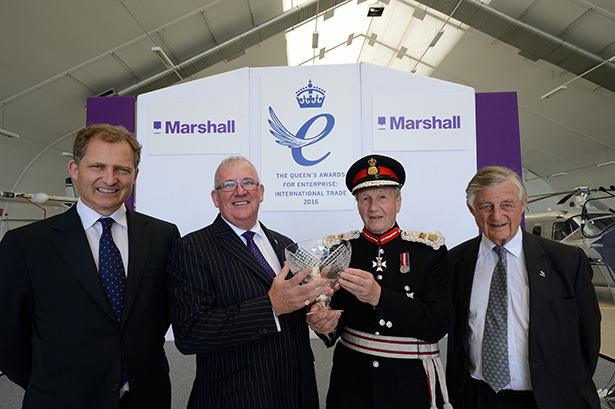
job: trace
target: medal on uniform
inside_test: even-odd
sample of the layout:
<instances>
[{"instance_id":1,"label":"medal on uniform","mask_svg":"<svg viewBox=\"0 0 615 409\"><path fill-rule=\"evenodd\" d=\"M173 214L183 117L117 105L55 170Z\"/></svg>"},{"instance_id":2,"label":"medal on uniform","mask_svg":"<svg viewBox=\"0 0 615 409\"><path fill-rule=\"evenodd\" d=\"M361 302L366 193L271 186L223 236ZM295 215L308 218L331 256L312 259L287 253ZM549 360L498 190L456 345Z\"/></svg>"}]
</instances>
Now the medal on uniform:
<instances>
[{"instance_id":1,"label":"medal on uniform","mask_svg":"<svg viewBox=\"0 0 615 409\"><path fill-rule=\"evenodd\" d=\"M383 271L383 268L386 268L386 261L383 260L381 255L384 254L384 250L379 247L375 261L373 261L373 265L372 268L377 266L376 271Z\"/></svg>"},{"instance_id":2,"label":"medal on uniform","mask_svg":"<svg viewBox=\"0 0 615 409\"><path fill-rule=\"evenodd\" d=\"M409 253L407 252L405 253L400 254L400 271L403 275L409 272Z\"/></svg>"}]
</instances>

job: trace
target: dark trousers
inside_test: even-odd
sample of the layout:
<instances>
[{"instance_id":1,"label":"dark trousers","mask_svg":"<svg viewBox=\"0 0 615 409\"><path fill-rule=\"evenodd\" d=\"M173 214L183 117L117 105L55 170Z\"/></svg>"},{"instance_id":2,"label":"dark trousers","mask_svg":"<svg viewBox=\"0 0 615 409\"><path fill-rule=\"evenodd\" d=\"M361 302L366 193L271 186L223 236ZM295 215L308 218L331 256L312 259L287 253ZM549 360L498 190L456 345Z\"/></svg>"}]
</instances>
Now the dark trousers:
<instances>
[{"instance_id":1,"label":"dark trousers","mask_svg":"<svg viewBox=\"0 0 615 409\"><path fill-rule=\"evenodd\" d=\"M538 409L533 395L531 391L509 391L505 390L495 393L488 384L481 380L474 379L468 373L465 388L464 409Z\"/></svg>"},{"instance_id":2,"label":"dark trousers","mask_svg":"<svg viewBox=\"0 0 615 409\"><path fill-rule=\"evenodd\" d=\"M129 392L127 392L120 398L120 402L119 409L130 409L129 396Z\"/></svg>"}]
</instances>

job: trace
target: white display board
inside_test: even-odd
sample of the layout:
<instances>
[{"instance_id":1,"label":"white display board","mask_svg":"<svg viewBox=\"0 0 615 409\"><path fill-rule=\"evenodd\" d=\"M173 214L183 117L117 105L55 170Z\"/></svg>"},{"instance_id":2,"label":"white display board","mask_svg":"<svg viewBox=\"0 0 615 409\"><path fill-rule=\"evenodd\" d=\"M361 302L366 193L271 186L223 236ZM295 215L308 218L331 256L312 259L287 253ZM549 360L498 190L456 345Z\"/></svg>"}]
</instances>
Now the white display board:
<instances>
[{"instance_id":1,"label":"white display board","mask_svg":"<svg viewBox=\"0 0 615 409\"><path fill-rule=\"evenodd\" d=\"M356 159L372 153L394 157L404 165L408 177L402 191L402 207L397 219L401 228L443 233L449 248L477 234L477 229L461 193L476 170L476 139L474 90L468 87L363 63L351 65L259 68L246 68L139 95L137 103L137 137L144 147L135 192L135 204L138 211L176 223L183 235L212 223L218 212L211 200L215 170L222 160L231 155L242 155L250 159L258 170L265 192L259 218L268 228L281 232L296 241L355 230L363 227L353 198L345 188L345 172Z\"/></svg>"},{"instance_id":2,"label":"white display board","mask_svg":"<svg viewBox=\"0 0 615 409\"><path fill-rule=\"evenodd\" d=\"M265 188L265 201L261 206L260 219L267 227L279 231L297 241L362 228L362 223L356 209L354 199L344 187L345 172L355 160L370 153L393 156L403 164L407 173L407 181L402 191L402 208L397 220L401 228L443 232L449 248L476 234L477 229L465 205L465 197L452 192L462 192L476 169L475 115L474 90L468 87L364 63L346 65L258 68L246 68L139 95L137 106L137 136L144 148L136 188L135 201L137 210L176 223L182 235L210 224L218 213L210 198L215 168L228 155L244 155L255 164ZM382 129L381 121L389 128Z\"/></svg>"}]
</instances>

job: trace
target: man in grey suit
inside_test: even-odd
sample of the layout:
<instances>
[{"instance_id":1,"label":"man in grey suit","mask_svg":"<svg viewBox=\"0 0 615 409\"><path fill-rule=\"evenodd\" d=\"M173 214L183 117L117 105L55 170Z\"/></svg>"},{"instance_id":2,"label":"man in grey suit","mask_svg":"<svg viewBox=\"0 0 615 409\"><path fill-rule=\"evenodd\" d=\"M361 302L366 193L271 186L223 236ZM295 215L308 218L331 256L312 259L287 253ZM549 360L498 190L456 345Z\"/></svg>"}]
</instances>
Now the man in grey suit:
<instances>
[{"instance_id":1,"label":"man in grey suit","mask_svg":"<svg viewBox=\"0 0 615 409\"><path fill-rule=\"evenodd\" d=\"M450 250L446 261L453 280L456 319L448 341L447 379L451 403L455 409L498 409L502 408L575 409L590 408L599 409L600 403L592 377L596 368L600 346L600 311L591 279L592 275L590 264L581 249L534 236L519 228L527 201L527 193L519 176L507 167L491 166L479 170L466 188L467 204L482 234Z\"/></svg>"},{"instance_id":2,"label":"man in grey suit","mask_svg":"<svg viewBox=\"0 0 615 409\"><path fill-rule=\"evenodd\" d=\"M75 140L69 171L77 183L80 195L79 202L65 213L7 232L0 245L0 369L13 381L25 389L23 408L114 409L169 409L171 401L169 367L164 351L164 337L169 325L165 287L167 254L173 241L180 236L175 225L127 209L124 203L129 196L138 173L141 145L124 127L97 124L80 130ZM113 265L113 277L118 280L117 287L106 282L109 263ZM111 241L115 244L113 264L104 251ZM121 297L111 296L119 290Z\"/></svg>"},{"instance_id":3,"label":"man in grey suit","mask_svg":"<svg viewBox=\"0 0 615 409\"><path fill-rule=\"evenodd\" d=\"M289 268L284 259L284 248L293 242L288 238L268 229L258 221L258 209L264 197L264 188L253 165L243 157L230 157L221 163L216 172L211 197L220 213L211 225L187 235L175 243L170 255L168 288L172 324L177 347L183 354L197 354L196 376L188 405L190 409L223 408L311 409L319 407L312 355L305 318L308 305L324 291L324 280L300 286L300 282L311 270L307 269L289 279Z\"/></svg>"}]
</instances>

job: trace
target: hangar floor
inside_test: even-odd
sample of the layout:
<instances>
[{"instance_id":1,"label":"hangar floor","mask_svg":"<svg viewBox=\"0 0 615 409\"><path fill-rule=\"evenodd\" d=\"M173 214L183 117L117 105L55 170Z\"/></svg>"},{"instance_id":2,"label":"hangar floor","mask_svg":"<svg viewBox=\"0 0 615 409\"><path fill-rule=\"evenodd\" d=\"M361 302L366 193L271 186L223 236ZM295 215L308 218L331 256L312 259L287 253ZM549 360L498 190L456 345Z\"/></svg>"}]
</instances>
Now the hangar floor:
<instances>
[{"instance_id":1,"label":"hangar floor","mask_svg":"<svg viewBox=\"0 0 615 409\"><path fill-rule=\"evenodd\" d=\"M173 394L172 409L183 409L187 407L188 399L195 373L195 361L194 356L184 356L179 353L172 342L167 342L165 346L171 367L171 379L173 387ZM320 340L312 339L312 346L316 360L315 364L321 404L320 408L325 408L324 401L326 394L331 366L332 350L326 348ZM20 409L24 391L5 377L0 375L0 408L7 409ZM598 389L606 389L613 386L615 370L615 361L601 356L594 379ZM604 409L611 408L605 398L602 398L601 403ZM609 340L603 340L603 344L613 344L613 335Z\"/></svg>"}]
</instances>

